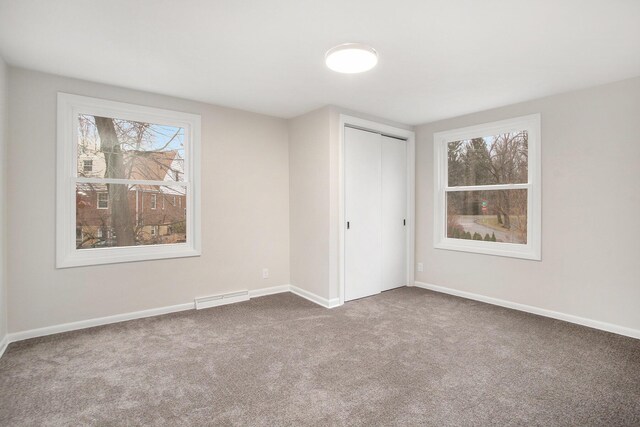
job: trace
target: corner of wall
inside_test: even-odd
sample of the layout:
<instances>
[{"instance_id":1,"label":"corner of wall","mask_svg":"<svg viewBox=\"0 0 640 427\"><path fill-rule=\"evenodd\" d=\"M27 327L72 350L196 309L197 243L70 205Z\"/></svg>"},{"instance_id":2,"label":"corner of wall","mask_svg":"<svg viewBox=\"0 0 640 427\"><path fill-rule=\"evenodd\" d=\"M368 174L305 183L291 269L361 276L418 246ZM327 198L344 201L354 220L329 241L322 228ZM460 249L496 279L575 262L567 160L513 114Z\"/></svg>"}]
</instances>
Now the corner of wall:
<instances>
[{"instance_id":1,"label":"corner of wall","mask_svg":"<svg viewBox=\"0 0 640 427\"><path fill-rule=\"evenodd\" d=\"M8 319L7 288L6 255L6 232L7 226L6 205L5 201L7 197L6 184L6 171L8 132L8 66L0 56L0 358L8 345Z\"/></svg>"},{"instance_id":2,"label":"corner of wall","mask_svg":"<svg viewBox=\"0 0 640 427\"><path fill-rule=\"evenodd\" d=\"M330 299L329 281L329 235L330 187L329 183L330 171L330 107L323 107L289 120L289 145L290 263L290 283L295 287L324 299Z\"/></svg>"}]
</instances>

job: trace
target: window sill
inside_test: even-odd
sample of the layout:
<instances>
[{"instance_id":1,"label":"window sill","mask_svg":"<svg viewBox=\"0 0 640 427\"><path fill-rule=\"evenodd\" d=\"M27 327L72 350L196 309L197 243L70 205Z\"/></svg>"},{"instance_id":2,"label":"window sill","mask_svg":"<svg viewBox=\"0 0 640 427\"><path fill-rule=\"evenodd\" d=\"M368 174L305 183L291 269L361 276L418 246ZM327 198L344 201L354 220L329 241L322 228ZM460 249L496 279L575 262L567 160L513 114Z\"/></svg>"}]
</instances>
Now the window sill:
<instances>
[{"instance_id":1,"label":"window sill","mask_svg":"<svg viewBox=\"0 0 640 427\"><path fill-rule=\"evenodd\" d=\"M201 256L201 251L185 244L165 244L167 245L124 247L98 248L83 249L79 250L75 249L65 255L58 258L56 264L56 268L65 268L96 265L144 261L164 259Z\"/></svg>"},{"instance_id":2,"label":"window sill","mask_svg":"<svg viewBox=\"0 0 640 427\"><path fill-rule=\"evenodd\" d=\"M434 244L434 248L448 250L473 253L477 254L498 256L531 260L541 261L541 254L539 249L530 244L526 245L507 243L500 243L477 241L470 241L466 240L445 238L441 241Z\"/></svg>"}]
</instances>

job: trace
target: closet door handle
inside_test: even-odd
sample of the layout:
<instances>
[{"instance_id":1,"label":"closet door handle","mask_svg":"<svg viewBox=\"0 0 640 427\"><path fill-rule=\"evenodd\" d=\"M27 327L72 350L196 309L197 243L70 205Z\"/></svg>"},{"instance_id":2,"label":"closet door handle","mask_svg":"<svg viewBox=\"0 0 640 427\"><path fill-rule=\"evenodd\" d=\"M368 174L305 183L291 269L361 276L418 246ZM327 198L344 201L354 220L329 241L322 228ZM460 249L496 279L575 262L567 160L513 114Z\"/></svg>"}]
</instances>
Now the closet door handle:
<instances>
[{"instance_id":1,"label":"closet door handle","mask_svg":"<svg viewBox=\"0 0 640 427\"><path fill-rule=\"evenodd\" d=\"M350 223L351 222L347 221L346 226L347 229L350 229Z\"/></svg>"}]
</instances>

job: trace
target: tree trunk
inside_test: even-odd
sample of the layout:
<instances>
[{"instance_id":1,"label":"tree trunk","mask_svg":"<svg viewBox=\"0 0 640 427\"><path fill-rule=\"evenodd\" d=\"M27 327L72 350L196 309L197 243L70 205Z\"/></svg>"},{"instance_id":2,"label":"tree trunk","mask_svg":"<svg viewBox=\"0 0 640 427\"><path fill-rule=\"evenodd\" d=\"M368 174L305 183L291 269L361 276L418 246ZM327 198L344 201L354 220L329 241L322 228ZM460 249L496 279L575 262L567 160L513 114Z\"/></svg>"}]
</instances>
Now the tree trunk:
<instances>
[{"instance_id":1,"label":"tree trunk","mask_svg":"<svg viewBox=\"0 0 640 427\"><path fill-rule=\"evenodd\" d=\"M109 200L109 205L111 212L111 224L115 232L117 246L133 246L135 242L133 225L129 207L128 194L128 185L116 184L107 184ZM106 165L105 178L126 178L125 171L123 153L119 144L113 121L113 119L94 116L96 125L100 138L101 146L100 150L104 153L105 161Z\"/></svg>"},{"instance_id":2,"label":"tree trunk","mask_svg":"<svg viewBox=\"0 0 640 427\"><path fill-rule=\"evenodd\" d=\"M503 226L507 229L511 229L511 224L509 214L510 210L511 212L510 205L510 200L508 192L507 194L502 194L503 202L502 207L504 208L502 213L504 218L504 222Z\"/></svg>"}]
</instances>

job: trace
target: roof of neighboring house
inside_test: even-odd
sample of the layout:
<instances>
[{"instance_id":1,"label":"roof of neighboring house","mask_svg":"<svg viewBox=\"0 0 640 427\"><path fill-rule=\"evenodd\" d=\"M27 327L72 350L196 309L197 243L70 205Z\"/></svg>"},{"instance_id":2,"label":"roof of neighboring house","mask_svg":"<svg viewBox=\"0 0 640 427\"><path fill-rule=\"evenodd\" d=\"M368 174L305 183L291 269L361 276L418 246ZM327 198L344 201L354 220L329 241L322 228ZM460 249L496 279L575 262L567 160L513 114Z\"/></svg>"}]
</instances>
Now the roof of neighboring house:
<instances>
[{"instance_id":1,"label":"roof of neighboring house","mask_svg":"<svg viewBox=\"0 0 640 427\"><path fill-rule=\"evenodd\" d=\"M185 195L186 189L181 186L176 186L172 184L183 180L184 168L184 160L180 158L177 150L171 150L167 151L128 151L124 152L124 158L125 168L129 170L127 179L134 180L157 181L162 181L165 185L130 185L131 189L150 192L158 192L170 195ZM107 184L79 183L77 187L79 193L86 195L93 192L107 192ZM104 176L104 169L92 171L89 176L99 178ZM90 160L92 156L96 159L104 161L102 153L98 154L97 155L86 157L82 160ZM176 172L178 175L178 180L176 180Z\"/></svg>"},{"instance_id":2,"label":"roof of neighboring house","mask_svg":"<svg viewBox=\"0 0 640 427\"><path fill-rule=\"evenodd\" d=\"M143 151L129 151L125 153L125 166L132 169L128 179L137 180L175 181L175 172L182 174L183 172L181 164L181 159L177 158L178 152L174 150L155 152Z\"/></svg>"}]
</instances>

